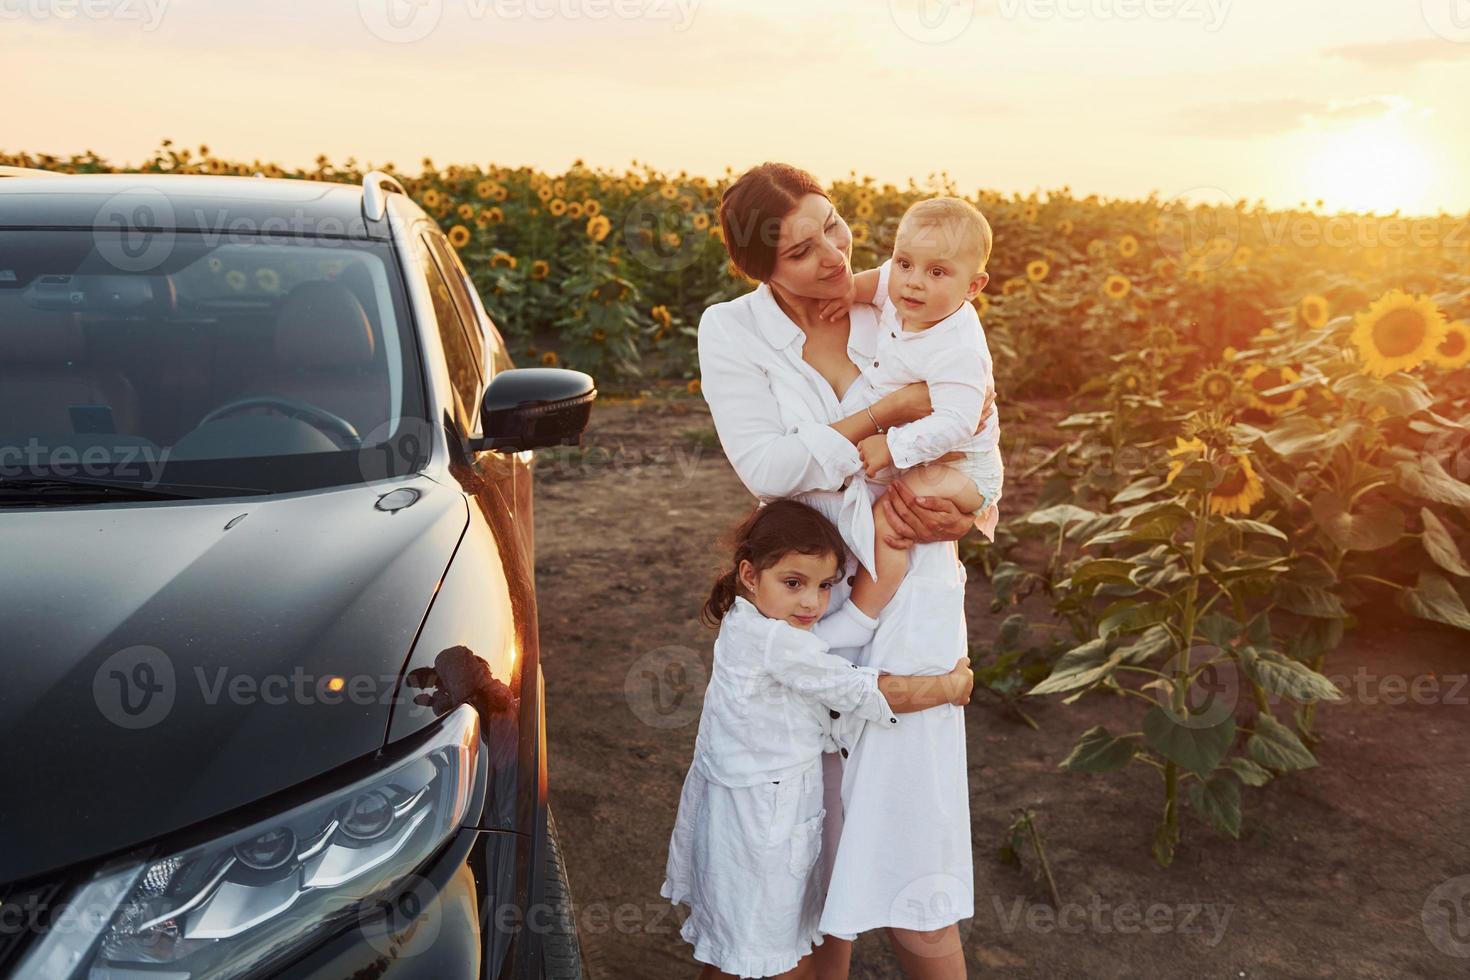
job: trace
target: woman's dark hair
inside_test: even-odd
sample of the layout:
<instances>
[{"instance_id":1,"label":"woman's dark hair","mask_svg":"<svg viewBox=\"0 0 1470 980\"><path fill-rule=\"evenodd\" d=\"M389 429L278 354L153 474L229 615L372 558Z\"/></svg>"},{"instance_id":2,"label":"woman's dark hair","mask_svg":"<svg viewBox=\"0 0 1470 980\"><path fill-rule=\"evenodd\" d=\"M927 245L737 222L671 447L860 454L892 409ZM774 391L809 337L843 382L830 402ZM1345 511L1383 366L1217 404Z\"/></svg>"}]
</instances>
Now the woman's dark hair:
<instances>
[{"instance_id":1,"label":"woman's dark hair","mask_svg":"<svg viewBox=\"0 0 1470 980\"><path fill-rule=\"evenodd\" d=\"M776 265L776 249L782 220L794 211L802 197L811 193L829 197L816 178L805 170L783 163L766 162L747 170L723 192L719 209L719 219L724 243L730 258L739 270L751 279L766 281Z\"/></svg>"},{"instance_id":2,"label":"woman's dark hair","mask_svg":"<svg viewBox=\"0 0 1470 980\"><path fill-rule=\"evenodd\" d=\"M702 623L715 629L739 593L738 571L742 560L748 560L758 572L774 566L783 555L793 551L812 556L833 555L840 570L846 560L846 545L836 527L818 511L808 505L793 499L780 499L755 508L742 522L722 537L722 543L734 554L728 569L716 579L701 614Z\"/></svg>"}]
</instances>

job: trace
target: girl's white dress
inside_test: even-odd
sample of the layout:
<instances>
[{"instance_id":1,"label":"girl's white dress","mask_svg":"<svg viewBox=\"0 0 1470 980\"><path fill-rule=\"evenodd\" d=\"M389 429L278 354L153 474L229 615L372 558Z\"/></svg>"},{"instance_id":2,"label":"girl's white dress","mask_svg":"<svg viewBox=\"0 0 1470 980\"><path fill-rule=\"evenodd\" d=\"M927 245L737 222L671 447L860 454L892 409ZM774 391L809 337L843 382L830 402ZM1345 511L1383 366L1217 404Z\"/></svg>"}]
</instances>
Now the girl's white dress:
<instances>
[{"instance_id":1,"label":"girl's white dress","mask_svg":"<svg viewBox=\"0 0 1470 980\"><path fill-rule=\"evenodd\" d=\"M973 915L973 877L963 708L947 705L901 716L898 723L841 730L835 737L849 751L845 760L829 753L827 780L824 877L830 879L819 931L844 938L881 926L933 930ZM765 283L746 295L706 308L698 333L701 385L725 454L748 489L763 501L795 496L820 510L840 527L845 494L875 499L883 488L867 481L855 446L829 425L860 410L876 398L865 376L858 377L839 399L829 383L800 356L806 335L781 310ZM944 673L968 650L964 612L965 570L953 541L913 545L908 573L882 615L871 644L836 651L858 663L896 673ZM877 349L878 313L871 305L851 309L848 354L855 366L871 365ZM833 606L847 598L848 581L834 589ZM977 528L988 529L992 511L975 516ZM849 557L849 575L857 570L856 558Z\"/></svg>"},{"instance_id":2,"label":"girl's white dress","mask_svg":"<svg viewBox=\"0 0 1470 980\"><path fill-rule=\"evenodd\" d=\"M900 724L877 686L877 671L828 652L833 642L856 647L870 637L877 622L846 602L808 631L765 616L745 598L739 596L721 621L710 682L705 692L693 760L683 785L660 894L691 908L680 933L694 948L694 959L740 977L768 977L790 970L822 940L818 925L824 901L823 870L819 864L826 813L821 758L833 717L854 716L893 726Z\"/></svg>"}]
</instances>

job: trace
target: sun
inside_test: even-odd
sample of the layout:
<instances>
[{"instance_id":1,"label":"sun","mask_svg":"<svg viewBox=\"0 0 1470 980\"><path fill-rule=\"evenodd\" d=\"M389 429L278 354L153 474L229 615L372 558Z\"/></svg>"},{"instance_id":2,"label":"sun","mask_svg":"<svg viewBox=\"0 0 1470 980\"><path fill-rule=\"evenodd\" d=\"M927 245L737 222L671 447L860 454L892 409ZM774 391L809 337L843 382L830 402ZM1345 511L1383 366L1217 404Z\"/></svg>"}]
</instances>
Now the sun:
<instances>
[{"instance_id":1,"label":"sun","mask_svg":"<svg viewBox=\"0 0 1470 980\"><path fill-rule=\"evenodd\" d=\"M1321 199L1326 210L1387 213L1397 210L1406 215L1433 214L1441 208L1433 193L1440 179L1435 159L1422 140L1402 118L1391 117L1361 122L1339 132L1313 134L1314 147L1303 170L1305 181L1301 194L1311 205Z\"/></svg>"}]
</instances>

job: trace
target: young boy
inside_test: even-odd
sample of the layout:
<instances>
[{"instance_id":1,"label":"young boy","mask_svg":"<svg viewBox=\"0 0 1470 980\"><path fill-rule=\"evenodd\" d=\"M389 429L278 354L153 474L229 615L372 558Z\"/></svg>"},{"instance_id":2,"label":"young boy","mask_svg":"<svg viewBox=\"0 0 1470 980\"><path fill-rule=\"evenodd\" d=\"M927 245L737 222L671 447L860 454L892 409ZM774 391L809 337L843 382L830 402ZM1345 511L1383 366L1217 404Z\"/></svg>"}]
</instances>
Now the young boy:
<instances>
[{"instance_id":1,"label":"young boy","mask_svg":"<svg viewBox=\"0 0 1470 980\"><path fill-rule=\"evenodd\" d=\"M992 246L991 227L980 212L963 199L944 197L917 202L905 213L898 228L892 257L879 268L855 275L855 300L878 306L880 319L873 361L862 366L877 398L914 381L928 383L933 412L922 419L875 433L861 442L858 448L868 476L883 484L895 478L892 468L905 471L897 477L917 494L951 499L960 510L981 516L981 531L993 542L1003 478L998 417L995 411L979 426L987 388L994 387L993 364L973 301L990 279L985 270ZM888 574L904 575L907 553L883 543L891 531L882 508L873 510L874 537L854 523L850 537L859 559L879 581ZM874 551L861 548L872 539Z\"/></svg>"}]
</instances>

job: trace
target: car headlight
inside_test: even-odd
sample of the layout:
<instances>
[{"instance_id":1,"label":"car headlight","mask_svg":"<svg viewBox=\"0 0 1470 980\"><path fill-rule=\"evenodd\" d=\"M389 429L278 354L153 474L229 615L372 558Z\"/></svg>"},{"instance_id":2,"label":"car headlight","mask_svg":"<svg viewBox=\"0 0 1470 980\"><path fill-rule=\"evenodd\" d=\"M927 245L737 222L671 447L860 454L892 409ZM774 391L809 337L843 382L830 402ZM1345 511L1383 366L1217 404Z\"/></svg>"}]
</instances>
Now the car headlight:
<instances>
[{"instance_id":1,"label":"car headlight","mask_svg":"<svg viewBox=\"0 0 1470 980\"><path fill-rule=\"evenodd\" d=\"M466 704L444 718L428 741L402 761L329 795L242 830L187 849L126 858L103 869L67 902L66 927L53 927L32 950L16 974L24 980L120 980L124 978L232 978L294 955L312 940L350 919L365 902L390 893L439 849L465 821L474 790L480 745L478 715Z\"/></svg>"}]
</instances>

